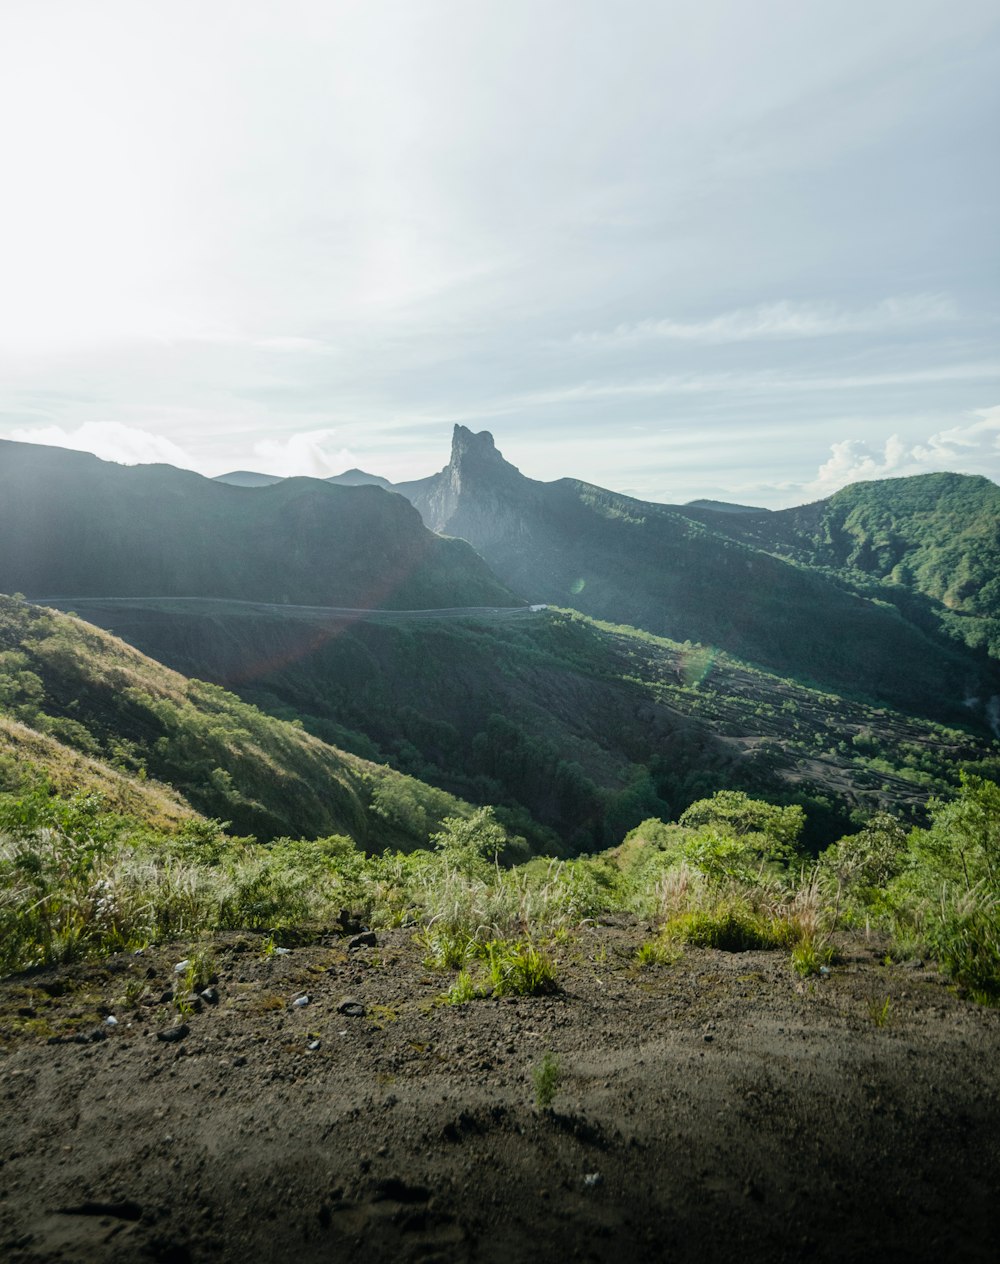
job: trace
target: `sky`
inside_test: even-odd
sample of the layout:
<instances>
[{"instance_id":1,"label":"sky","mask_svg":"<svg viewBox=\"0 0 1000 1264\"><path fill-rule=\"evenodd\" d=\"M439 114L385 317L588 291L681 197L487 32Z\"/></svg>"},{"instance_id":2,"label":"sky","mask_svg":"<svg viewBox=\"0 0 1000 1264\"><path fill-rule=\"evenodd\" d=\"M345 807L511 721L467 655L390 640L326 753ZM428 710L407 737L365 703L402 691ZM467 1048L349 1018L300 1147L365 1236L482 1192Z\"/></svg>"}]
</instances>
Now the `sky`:
<instances>
[{"instance_id":1,"label":"sky","mask_svg":"<svg viewBox=\"0 0 1000 1264\"><path fill-rule=\"evenodd\" d=\"M947 469L1000 479L1000 9L994 0L334 0L171 0L171 4L66 0L0 0L0 438L59 444L122 462L164 461L212 475L235 469L324 476L354 465L395 480L425 476L446 464L453 423L491 431L505 456L533 478L573 477L668 503L706 497L776 507L817 499L852 481Z\"/></svg>"}]
</instances>

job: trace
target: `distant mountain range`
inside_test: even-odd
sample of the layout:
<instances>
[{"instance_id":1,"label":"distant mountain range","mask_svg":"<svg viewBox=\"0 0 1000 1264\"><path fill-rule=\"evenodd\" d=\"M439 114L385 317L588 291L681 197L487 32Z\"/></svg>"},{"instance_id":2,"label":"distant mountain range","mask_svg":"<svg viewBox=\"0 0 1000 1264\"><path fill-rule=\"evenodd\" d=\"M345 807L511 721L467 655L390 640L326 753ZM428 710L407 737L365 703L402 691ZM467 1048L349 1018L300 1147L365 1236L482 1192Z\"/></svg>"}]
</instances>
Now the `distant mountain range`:
<instances>
[{"instance_id":1,"label":"distant mountain range","mask_svg":"<svg viewBox=\"0 0 1000 1264\"><path fill-rule=\"evenodd\" d=\"M468 544L432 534L406 499L369 486L340 486L302 477L253 488L228 485L166 465L120 466L77 451L4 441L0 442L0 591L31 596L208 596L281 603L352 607L418 608L520 604Z\"/></svg>"},{"instance_id":2,"label":"distant mountain range","mask_svg":"<svg viewBox=\"0 0 1000 1264\"><path fill-rule=\"evenodd\" d=\"M283 477L243 470L226 473L215 477L214 481L242 487L254 487L267 486L286 481ZM351 486L372 485L381 487L388 490L393 486L388 480L353 467L340 474L320 480L328 483Z\"/></svg>"},{"instance_id":3,"label":"distant mountain range","mask_svg":"<svg viewBox=\"0 0 1000 1264\"><path fill-rule=\"evenodd\" d=\"M644 502L572 479L546 483L526 478L498 452L491 436L458 426L448 464L439 474L386 489L357 469L329 481L238 473L217 481L167 466L125 467L50 447L0 441L0 591L56 600L191 676L229 686L274 716L300 720L331 747L309 767L308 783L345 757L334 748L399 769L466 800L501 804L511 825L538 844L588 849L614 841L645 815L676 811L701 794L732 784L808 805L833 838L854 809L890 796L899 805L945 785L955 766L992 767L989 738L999 725L1000 489L985 479L942 474L854 486L814 505L778 512L704 502L673 506ZM184 797L161 810L215 812L259 834L345 828L368 843L373 837L362 780L329 818L313 790L292 793L296 772L275 774L286 790L254 796L254 761L222 748L208 718L184 710L199 739L169 758L156 705L115 699L111 672L96 695L85 680L95 661L125 652L60 624L41 657L31 635L0 645L28 699L6 710L0 752L20 746L65 765L49 748L62 733L89 759L137 743L151 772ZM514 615L361 621L329 608L401 611L504 607ZM21 732L37 677L52 708L39 734ZM254 729L245 714L225 708L219 724ZM527 605L572 607L602 624L568 613L527 611ZM188 698L201 713L217 704L195 686ZM153 670L132 665L123 681ZM284 750L280 729L266 738Z\"/></svg>"}]
</instances>

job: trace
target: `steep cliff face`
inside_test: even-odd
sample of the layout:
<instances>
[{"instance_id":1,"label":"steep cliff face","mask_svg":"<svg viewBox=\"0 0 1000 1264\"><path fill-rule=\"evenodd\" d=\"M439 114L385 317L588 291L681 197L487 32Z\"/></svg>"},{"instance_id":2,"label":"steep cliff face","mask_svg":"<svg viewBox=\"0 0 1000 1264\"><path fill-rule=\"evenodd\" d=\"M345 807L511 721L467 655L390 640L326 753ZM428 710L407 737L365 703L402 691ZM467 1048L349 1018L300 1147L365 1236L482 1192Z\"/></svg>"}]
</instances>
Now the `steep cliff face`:
<instances>
[{"instance_id":1,"label":"steep cliff face","mask_svg":"<svg viewBox=\"0 0 1000 1264\"><path fill-rule=\"evenodd\" d=\"M466 539L482 552L486 548L526 547L531 535L530 516L543 506L545 485L528 479L502 457L488 431L475 433L463 426L455 425L449 464L438 474L416 482L396 484L395 490L409 499L419 510L427 526L439 533Z\"/></svg>"}]
</instances>

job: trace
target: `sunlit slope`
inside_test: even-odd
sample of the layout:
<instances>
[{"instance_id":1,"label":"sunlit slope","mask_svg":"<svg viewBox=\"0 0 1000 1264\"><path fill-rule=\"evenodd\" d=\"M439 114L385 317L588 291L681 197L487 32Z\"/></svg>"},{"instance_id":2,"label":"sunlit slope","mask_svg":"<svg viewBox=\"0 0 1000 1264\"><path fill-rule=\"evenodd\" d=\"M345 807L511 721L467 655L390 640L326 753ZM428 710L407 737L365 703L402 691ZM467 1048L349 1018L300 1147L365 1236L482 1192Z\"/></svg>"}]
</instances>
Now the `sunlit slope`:
<instances>
[{"instance_id":1,"label":"sunlit slope","mask_svg":"<svg viewBox=\"0 0 1000 1264\"><path fill-rule=\"evenodd\" d=\"M503 581L531 600L567 605L595 617L643 628L659 635L713 645L785 676L950 719L960 718L964 699L1000 691L996 667L943 634L935 623L917 621L876 594L865 593L806 559L777 557L768 533L773 515L729 514L646 503L567 478L548 484L529 479L502 458L489 435L456 427L451 460L445 470L429 479L396 487L414 501L429 527L471 541ZM750 538L748 520L760 522L761 540Z\"/></svg>"},{"instance_id":2,"label":"sunlit slope","mask_svg":"<svg viewBox=\"0 0 1000 1264\"><path fill-rule=\"evenodd\" d=\"M889 803L918 809L929 793L954 781L958 765L991 759L990 741L891 710L821 692L747 666L704 647L687 647L626 628L599 625L583 616L553 610L516 620L501 618L371 621L330 618L324 625L276 607L267 612L222 602L181 611L168 602L159 611L144 603L83 611L186 673L220 682L275 715L296 716L323 738L473 800L527 810L575 850L617 843L630 826L651 815L676 814L693 800L720 788L736 786L777 799L807 802L818 828L844 832L851 810Z\"/></svg>"},{"instance_id":3,"label":"sunlit slope","mask_svg":"<svg viewBox=\"0 0 1000 1264\"><path fill-rule=\"evenodd\" d=\"M183 677L106 632L77 619L3 597L0 601L0 749L8 782L33 766L47 773L60 789L100 790L113 806L160 823L199 813L231 822L234 832L252 833L263 839L283 835L315 837L344 832L368 848L422 843L445 814L467 810L451 796L336 749L299 727L264 714L215 685Z\"/></svg>"},{"instance_id":4,"label":"sunlit slope","mask_svg":"<svg viewBox=\"0 0 1000 1264\"><path fill-rule=\"evenodd\" d=\"M1000 487L983 477L942 473L854 484L819 502L771 514L746 515L725 524L726 531L802 563L834 571L860 587L878 583L883 597L897 605L911 617L942 628L971 647L987 649L994 658L1000 658Z\"/></svg>"},{"instance_id":5,"label":"sunlit slope","mask_svg":"<svg viewBox=\"0 0 1000 1264\"><path fill-rule=\"evenodd\" d=\"M340 486L313 479L291 479L263 487L236 487L164 465L122 467L79 452L0 441L0 590L30 596L205 596L350 607L411 608L518 604L466 542L435 537L405 498L372 486Z\"/></svg>"}]
</instances>

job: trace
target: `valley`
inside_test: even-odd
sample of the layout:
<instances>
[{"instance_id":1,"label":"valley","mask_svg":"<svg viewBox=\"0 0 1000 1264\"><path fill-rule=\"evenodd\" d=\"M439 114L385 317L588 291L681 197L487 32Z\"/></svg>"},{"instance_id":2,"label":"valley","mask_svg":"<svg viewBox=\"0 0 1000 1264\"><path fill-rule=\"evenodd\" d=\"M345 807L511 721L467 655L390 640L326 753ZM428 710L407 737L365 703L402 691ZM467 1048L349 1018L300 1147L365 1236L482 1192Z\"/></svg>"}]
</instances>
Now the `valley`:
<instances>
[{"instance_id":1,"label":"valley","mask_svg":"<svg viewBox=\"0 0 1000 1264\"><path fill-rule=\"evenodd\" d=\"M1000 1180L995 1072L1000 1036L1000 744L996 739L992 492L979 479L853 490L799 512L649 504L571 480L537 484L503 461L490 436L456 428L450 466L429 480L391 487L358 470L326 482L243 473L217 482L166 467L113 468L84 455L1 444L0 651L0 1091L14 1107L0 1118L0 1250L16 1264L131 1257L166 1264L347 1255L379 1260L609 1259L756 1260L989 1259L998 1228L988 1191Z\"/></svg>"}]
</instances>

